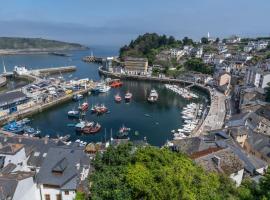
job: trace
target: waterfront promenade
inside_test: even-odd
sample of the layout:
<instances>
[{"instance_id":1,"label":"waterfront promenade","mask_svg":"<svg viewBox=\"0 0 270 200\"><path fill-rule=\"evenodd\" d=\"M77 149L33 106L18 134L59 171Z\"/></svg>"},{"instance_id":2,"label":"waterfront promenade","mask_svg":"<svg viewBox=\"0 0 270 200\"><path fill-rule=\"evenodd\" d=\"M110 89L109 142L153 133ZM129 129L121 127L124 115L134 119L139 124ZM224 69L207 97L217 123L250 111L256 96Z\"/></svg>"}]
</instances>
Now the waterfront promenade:
<instances>
[{"instance_id":1,"label":"waterfront promenade","mask_svg":"<svg viewBox=\"0 0 270 200\"><path fill-rule=\"evenodd\" d=\"M226 114L226 110L225 103L226 98L225 95L213 89L213 91L211 91L211 103L210 108L208 114L200 127L194 134L194 136L197 136L207 134L208 131L220 129L223 127Z\"/></svg>"},{"instance_id":2,"label":"waterfront promenade","mask_svg":"<svg viewBox=\"0 0 270 200\"><path fill-rule=\"evenodd\" d=\"M104 75L111 77L123 79L139 80L148 81L152 81L168 83L183 83L188 84L192 86L196 86L203 89L209 93L210 97L210 107L208 112L204 119L203 118L200 124L195 128L191 135L191 137L208 134L207 133L207 132L213 130L220 129L223 127L226 114L226 110L225 103L226 98L225 95L211 88L195 82L186 80L178 79L166 78L162 78L146 76L132 75L124 74L109 72L104 70L100 66L99 71L99 72Z\"/></svg>"}]
</instances>

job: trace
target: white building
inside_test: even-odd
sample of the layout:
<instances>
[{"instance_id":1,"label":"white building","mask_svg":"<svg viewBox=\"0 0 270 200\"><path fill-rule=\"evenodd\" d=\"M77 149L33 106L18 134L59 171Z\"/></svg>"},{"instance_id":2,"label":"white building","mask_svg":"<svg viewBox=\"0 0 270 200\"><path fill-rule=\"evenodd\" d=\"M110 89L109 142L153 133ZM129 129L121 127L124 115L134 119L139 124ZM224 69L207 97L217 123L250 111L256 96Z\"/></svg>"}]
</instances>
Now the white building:
<instances>
[{"instance_id":1,"label":"white building","mask_svg":"<svg viewBox=\"0 0 270 200\"><path fill-rule=\"evenodd\" d=\"M172 48L174 49L170 49L170 55L171 57L179 59L180 58L186 54L186 52L184 50L180 49Z\"/></svg>"},{"instance_id":2,"label":"white building","mask_svg":"<svg viewBox=\"0 0 270 200\"><path fill-rule=\"evenodd\" d=\"M41 197L42 200L72 200L75 198L77 190L83 185L88 184L87 175L88 177L90 161L88 156L84 153L83 148L75 147L56 147L50 149L43 163L37 176L37 183L40 189Z\"/></svg>"},{"instance_id":3,"label":"white building","mask_svg":"<svg viewBox=\"0 0 270 200\"><path fill-rule=\"evenodd\" d=\"M196 51L195 57L197 58L201 58L203 54L203 47L199 47Z\"/></svg>"},{"instance_id":4,"label":"white building","mask_svg":"<svg viewBox=\"0 0 270 200\"><path fill-rule=\"evenodd\" d=\"M40 198L39 191L34 182L34 173L26 172L17 172L15 173L5 174L0 177L0 189L1 187L0 195L0 199L11 200L40 200Z\"/></svg>"},{"instance_id":5,"label":"white building","mask_svg":"<svg viewBox=\"0 0 270 200\"><path fill-rule=\"evenodd\" d=\"M253 85L257 87L258 88L264 88L268 86L267 84L270 82L270 71L264 71L255 67L251 68L249 68L246 73L245 80L246 85Z\"/></svg>"},{"instance_id":6,"label":"white building","mask_svg":"<svg viewBox=\"0 0 270 200\"><path fill-rule=\"evenodd\" d=\"M232 36L225 41L228 43L236 43L241 42L241 38L237 36Z\"/></svg>"}]
</instances>

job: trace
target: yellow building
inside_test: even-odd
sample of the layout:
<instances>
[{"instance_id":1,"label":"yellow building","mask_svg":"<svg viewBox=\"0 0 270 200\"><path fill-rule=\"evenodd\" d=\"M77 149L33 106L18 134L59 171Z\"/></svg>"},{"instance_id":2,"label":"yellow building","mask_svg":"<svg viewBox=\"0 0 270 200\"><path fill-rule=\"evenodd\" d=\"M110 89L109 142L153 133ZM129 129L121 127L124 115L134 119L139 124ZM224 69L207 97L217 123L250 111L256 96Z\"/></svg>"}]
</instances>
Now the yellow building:
<instances>
[{"instance_id":1,"label":"yellow building","mask_svg":"<svg viewBox=\"0 0 270 200\"><path fill-rule=\"evenodd\" d=\"M147 73L148 65L148 60L145 58L126 57L124 63L125 70L127 73L134 74L145 74Z\"/></svg>"}]
</instances>

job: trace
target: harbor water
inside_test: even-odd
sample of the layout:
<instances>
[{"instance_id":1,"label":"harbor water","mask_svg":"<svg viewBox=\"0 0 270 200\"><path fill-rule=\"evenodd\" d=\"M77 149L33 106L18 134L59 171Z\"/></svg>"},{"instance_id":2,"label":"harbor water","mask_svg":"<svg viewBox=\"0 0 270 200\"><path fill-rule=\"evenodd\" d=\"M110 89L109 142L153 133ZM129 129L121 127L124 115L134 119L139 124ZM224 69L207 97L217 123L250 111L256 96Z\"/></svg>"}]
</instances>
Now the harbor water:
<instances>
[{"instance_id":1,"label":"harbor water","mask_svg":"<svg viewBox=\"0 0 270 200\"><path fill-rule=\"evenodd\" d=\"M164 84L158 83L131 81L124 81L124 85L120 88L112 88L109 92L96 95L90 95L85 97L81 102L88 101L89 105L103 104L109 109L109 113L100 116L94 115L89 111L86 114L85 119L91 121L95 121L101 124L102 128L100 132L93 135L82 135L75 132L74 128L67 125L74 124L79 120L72 120L67 117L67 112L79 106L79 102L69 102L50 109L39 114L32 116L31 127L40 129L43 136L50 135L51 137L62 136L70 134L73 141L79 139L88 142L94 142L108 140L112 135L114 138L122 124L132 129L129 134L130 140L141 140L146 138L149 143L153 145L161 146L168 140L174 138L170 130L181 128L183 121L181 114L182 108L191 102L204 103L207 99L207 94L199 90L193 90L199 97L198 99L190 100L185 99L165 88ZM71 52L72 57L63 57L59 56L42 54L32 55L10 55L4 57L7 70L12 70L15 65L25 65L28 69L32 69L52 67L74 65L78 67L74 73L62 74L66 79L89 78L96 81L101 79L98 73L99 64L89 63L85 63L81 60L83 56L91 54L90 50L88 51L77 51ZM128 103L122 102L118 104L114 102L114 95L119 94L123 97L128 90L133 94L132 100ZM117 55L117 49L113 50L105 48L97 48L94 55L101 56L108 56ZM152 88L156 89L159 94L159 98L156 104L148 104L147 98ZM22 84L20 81L18 84Z\"/></svg>"}]
</instances>

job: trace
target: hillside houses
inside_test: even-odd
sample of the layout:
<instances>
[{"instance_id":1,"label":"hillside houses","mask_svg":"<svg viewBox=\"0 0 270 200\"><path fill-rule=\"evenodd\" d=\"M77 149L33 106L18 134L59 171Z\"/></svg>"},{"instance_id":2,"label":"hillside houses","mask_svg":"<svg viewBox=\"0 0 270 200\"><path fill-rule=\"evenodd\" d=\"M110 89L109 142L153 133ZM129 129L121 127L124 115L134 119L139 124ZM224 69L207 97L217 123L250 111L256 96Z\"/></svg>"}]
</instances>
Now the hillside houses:
<instances>
[{"instance_id":1,"label":"hillside houses","mask_svg":"<svg viewBox=\"0 0 270 200\"><path fill-rule=\"evenodd\" d=\"M57 199L67 200L74 199L77 191L84 191L87 187L87 178L90 167L90 159L86 153L84 153L84 149L75 144L67 145L60 141L46 138L41 139L21 136L16 136L0 135L0 188L2 188L0 199L29 200L27 199L46 200L59 200Z\"/></svg>"}]
</instances>

